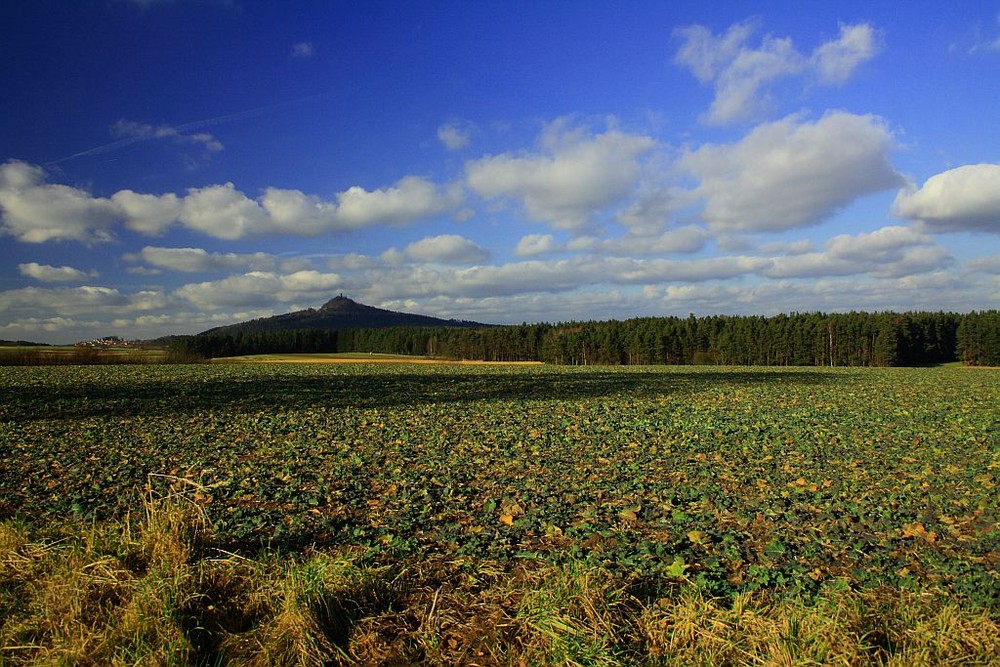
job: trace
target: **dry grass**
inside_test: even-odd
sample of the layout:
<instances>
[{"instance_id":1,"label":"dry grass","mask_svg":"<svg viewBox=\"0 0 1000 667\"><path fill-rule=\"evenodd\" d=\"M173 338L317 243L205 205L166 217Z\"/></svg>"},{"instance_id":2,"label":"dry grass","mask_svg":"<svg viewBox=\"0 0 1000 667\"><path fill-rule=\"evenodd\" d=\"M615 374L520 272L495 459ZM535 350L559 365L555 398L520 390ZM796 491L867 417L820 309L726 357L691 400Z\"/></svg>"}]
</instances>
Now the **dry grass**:
<instances>
[{"instance_id":1,"label":"dry grass","mask_svg":"<svg viewBox=\"0 0 1000 667\"><path fill-rule=\"evenodd\" d=\"M247 558L213 549L211 531L195 499L201 488L183 480L172 479L167 493L146 493L143 512L119 522L96 524L74 522L43 528L10 521L0 523L0 665L367 665L371 664L484 665L1000 665L1000 626L986 611L966 606L935 591L911 592L885 588L857 592L841 583L810 603L761 593L724 600L709 599L692 588L674 588L666 597L637 597L629 583L603 569L582 564L508 566L475 560L434 560L377 567L352 550Z\"/></svg>"},{"instance_id":2,"label":"dry grass","mask_svg":"<svg viewBox=\"0 0 1000 667\"><path fill-rule=\"evenodd\" d=\"M676 599L664 599L646 609L638 622L653 664L674 665L936 665L1000 665L1000 626L984 611L966 610L934 593L919 594L886 588L854 593L841 586L809 605L790 599L773 599L766 595L739 594L729 606L688 591Z\"/></svg>"}]
</instances>

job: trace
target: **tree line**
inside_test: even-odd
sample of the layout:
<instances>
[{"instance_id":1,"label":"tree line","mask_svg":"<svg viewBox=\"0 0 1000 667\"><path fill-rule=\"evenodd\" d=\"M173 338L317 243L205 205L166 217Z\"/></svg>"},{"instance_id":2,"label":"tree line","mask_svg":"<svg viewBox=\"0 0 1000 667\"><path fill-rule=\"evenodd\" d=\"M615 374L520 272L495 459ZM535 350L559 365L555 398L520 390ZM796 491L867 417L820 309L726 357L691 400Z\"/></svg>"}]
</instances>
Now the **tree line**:
<instances>
[{"instance_id":1,"label":"tree line","mask_svg":"<svg viewBox=\"0 0 1000 667\"><path fill-rule=\"evenodd\" d=\"M800 313L772 316L647 317L624 320L543 323L474 328L440 327L396 327L337 330L311 329L204 334L173 341L174 352L208 358L269 353L371 352L488 361L536 361L565 365L707 364L789 366L914 366L960 361L970 365L1000 365L1000 310L962 314L938 312L876 313Z\"/></svg>"}]
</instances>

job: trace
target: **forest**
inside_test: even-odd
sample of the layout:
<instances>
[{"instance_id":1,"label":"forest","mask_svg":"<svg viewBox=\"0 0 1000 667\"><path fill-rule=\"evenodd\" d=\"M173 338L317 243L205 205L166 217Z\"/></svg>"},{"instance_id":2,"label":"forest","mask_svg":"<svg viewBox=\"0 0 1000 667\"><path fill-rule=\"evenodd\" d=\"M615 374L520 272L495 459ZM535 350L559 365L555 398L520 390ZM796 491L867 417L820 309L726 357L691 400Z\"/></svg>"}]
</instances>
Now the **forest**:
<instances>
[{"instance_id":1,"label":"forest","mask_svg":"<svg viewBox=\"0 0 1000 667\"><path fill-rule=\"evenodd\" d=\"M333 330L311 329L206 334L175 340L172 351L208 358L271 353L373 352L485 361L537 361L560 365L678 365L701 364L788 366L918 366L960 361L969 366L1000 366L1000 311L993 310L963 314L938 312L878 313L797 313L772 316L645 317L619 321L587 321L470 328L446 327L398 327Z\"/></svg>"}]
</instances>

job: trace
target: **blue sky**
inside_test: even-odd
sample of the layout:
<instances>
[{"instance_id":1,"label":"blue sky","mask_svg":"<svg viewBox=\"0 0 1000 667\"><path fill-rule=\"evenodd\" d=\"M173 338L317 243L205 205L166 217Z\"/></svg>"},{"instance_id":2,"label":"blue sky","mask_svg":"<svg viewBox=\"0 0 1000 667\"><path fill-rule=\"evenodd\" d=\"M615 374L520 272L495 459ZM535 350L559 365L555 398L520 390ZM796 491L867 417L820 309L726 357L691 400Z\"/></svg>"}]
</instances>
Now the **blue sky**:
<instances>
[{"instance_id":1,"label":"blue sky","mask_svg":"<svg viewBox=\"0 0 1000 667\"><path fill-rule=\"evenodd\" d=\"M0 81L5 99L0 125L0 338L62 343L109 335L137 338L196 332L222 324L319 305L340 293L370 305L445 317L504 323L698 314L868 310L974 310L1000 306L1000 3L933 3L801 2L258 2L244 0L14 0L0 5Z\"/></svg>"}]
</instances>

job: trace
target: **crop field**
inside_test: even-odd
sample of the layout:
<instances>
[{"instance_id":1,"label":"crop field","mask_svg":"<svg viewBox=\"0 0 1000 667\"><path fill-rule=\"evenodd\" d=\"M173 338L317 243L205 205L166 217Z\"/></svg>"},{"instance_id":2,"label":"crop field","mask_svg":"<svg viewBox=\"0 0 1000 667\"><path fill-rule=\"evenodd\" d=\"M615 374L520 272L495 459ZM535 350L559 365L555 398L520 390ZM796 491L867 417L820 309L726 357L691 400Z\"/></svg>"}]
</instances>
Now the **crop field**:
<instances>
[{"instance_id":1,"label":"crop field","mask_svg":"<svg viewBox=\"0 0 1000 667\"><path fill-rule=\"evenodd\" d=\"M989 665L1000 608L1000 372L956 367L911 369L475 366L352 363L348 364L229 364L5 368L0 376L0 519L4 519L1 590L32 589L24 565L114 525L120 537L90 557L95 563L111 557L133 582L152 568L133 566L126 553L166 498L201 522L181 560L186 568L202 561L280 571L286 584L330 559L376 582L353 594L354 611L330 622L330 600L311 623L316 663L605 664L683 664L682 644L709 652L689 655L690 662L900 662L942 609L971 625L959 633L975 644L923 655ZM763 631L778 644L743 645L748 618L765 619L789 599L830 617L838 594L866 607L868 629L853 629L858 654L844 659L831 639L817 655L787 648L801 624ZM41 659L57 642L52 631L26 630L32 611L0 595L0 616L21 619L5 631L3 659ZM260 630L265 611L245 612L239 622L220 620L204 611L244 579L234 578L180 607L203 632L236 637ZM180 640L194 656L223 656L224 641L187 632ZM680 601L701 604L706 626L681 624ZM906 600L929 600L920 617L892 634L909 605Z\"/></svg>"}]
</instances>

